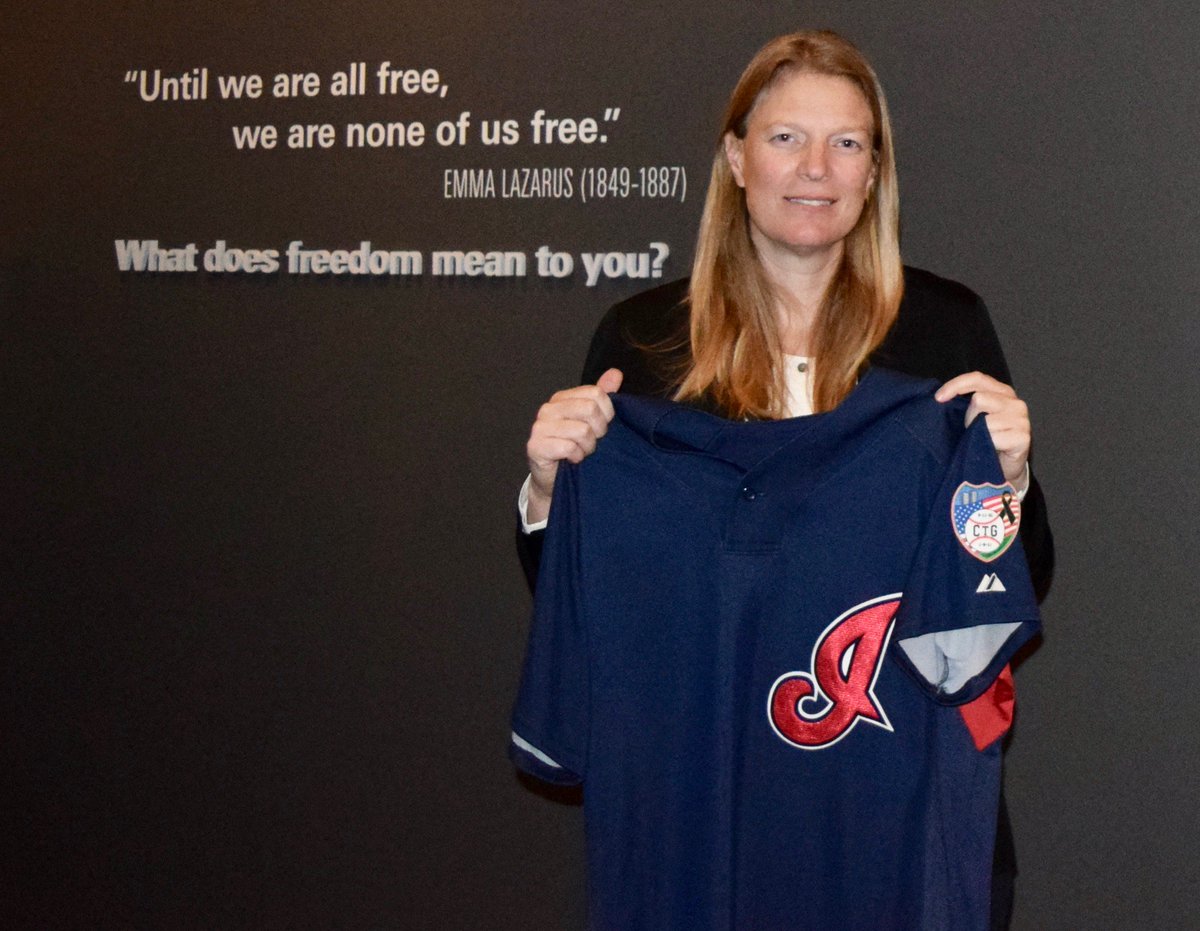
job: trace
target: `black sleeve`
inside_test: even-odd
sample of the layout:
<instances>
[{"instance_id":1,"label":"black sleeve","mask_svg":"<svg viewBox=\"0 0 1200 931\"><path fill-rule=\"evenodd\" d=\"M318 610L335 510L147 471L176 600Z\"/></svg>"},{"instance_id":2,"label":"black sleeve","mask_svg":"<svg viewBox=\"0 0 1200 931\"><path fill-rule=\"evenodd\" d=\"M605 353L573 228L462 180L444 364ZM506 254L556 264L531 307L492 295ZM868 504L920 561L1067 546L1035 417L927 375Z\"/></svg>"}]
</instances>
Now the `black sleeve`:
<instances>
[{"instance_id":1,"label":"black sleeve","mask_svg":"<svg viewBox=\"0 0 1200 931\"><path fill-rule=\"evenodd\" d=\"M518 513L516 525L516 546L519 560L531 594L535 591L537 578L540 566L542 548L545 534L545 529L525 533Z\"/></svg>"},{"instance_id":2,"label":"black sleeve","mask_svg":"<svg viewBox=\"0 0 1200 931\"><path fill-rule=\"evenodd\" d=\"M600 321L590 343L581 374L580 384L594 384L606 370L613 367L618 368L624 373L630 368L629 360L633 350L621 339L620 332L621 325L614 307Z\"/></svg>"}]
</instances>

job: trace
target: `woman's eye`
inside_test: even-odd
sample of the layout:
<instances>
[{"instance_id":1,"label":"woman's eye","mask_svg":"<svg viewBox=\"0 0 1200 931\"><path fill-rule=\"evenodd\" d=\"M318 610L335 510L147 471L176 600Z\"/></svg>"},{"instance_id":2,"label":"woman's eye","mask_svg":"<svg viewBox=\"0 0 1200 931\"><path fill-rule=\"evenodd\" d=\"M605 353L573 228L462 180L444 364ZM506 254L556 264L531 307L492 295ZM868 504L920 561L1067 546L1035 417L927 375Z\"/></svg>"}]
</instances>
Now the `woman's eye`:
<instances>
[{"instance_id":1,"label":"woman's eye","mask_svg":"<svg viewBox=\"0 0 1200 931\"><path fill-rule=\"evenodd\" d=\"M848 149L859 149L863 146L855 139L848 138L839 140L836 144L838 147Z\"/></svg>"}]
</instances>

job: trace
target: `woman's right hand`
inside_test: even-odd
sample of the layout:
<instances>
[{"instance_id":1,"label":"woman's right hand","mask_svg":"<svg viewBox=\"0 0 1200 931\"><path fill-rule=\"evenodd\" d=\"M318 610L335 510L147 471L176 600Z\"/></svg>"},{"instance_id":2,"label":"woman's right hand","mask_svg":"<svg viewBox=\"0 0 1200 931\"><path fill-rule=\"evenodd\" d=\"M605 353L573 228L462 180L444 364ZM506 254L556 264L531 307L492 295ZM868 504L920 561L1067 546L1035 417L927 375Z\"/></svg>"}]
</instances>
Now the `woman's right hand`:
<instances>
[{"instance_id":1,"label":"woman's right hand","mask_svg":"<svg viewBox=\"0 0 1200 931\"><path fill-rule=\"evenodd\" d=\"M532 427L526 450L531 477L526 518L529 523L536 523L548 517L558 463L564 460L577 464L594 451L598 440L606 433L614 411L609 395L619 389L624 375L619 369L611 368L604 372L595 385L585 385L557 392L540 409Z\"/></svg>"}]
</instances>

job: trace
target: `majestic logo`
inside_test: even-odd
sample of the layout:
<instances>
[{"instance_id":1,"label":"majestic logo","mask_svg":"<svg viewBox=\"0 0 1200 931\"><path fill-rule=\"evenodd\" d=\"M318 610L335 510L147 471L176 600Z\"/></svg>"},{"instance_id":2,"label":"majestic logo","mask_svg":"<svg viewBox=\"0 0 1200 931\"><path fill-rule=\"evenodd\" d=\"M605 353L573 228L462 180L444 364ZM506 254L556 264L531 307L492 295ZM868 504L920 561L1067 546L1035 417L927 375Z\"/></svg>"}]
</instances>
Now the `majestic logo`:
<instances>
[{"instance_id":1,"label":"majestic logo","mask_svg":"<svg viewBox=\"0 0 1200 931\"><path fill-rule=\"evenodd\" d=\"M781 739L800 749L815 750L830 747L848 734L860 720L892 732L892 727L873 692L901 596L897 593L867 601L850 609L830 624L814 644L811 662L812 672L789 672L779 677L772 687L768 701L768 716L774 730Z\"/></svg>"},{"instance_id":2,"label":"majestic logo","mask_svg":"<svg viewBox=\"0 0 1200 931\"><path fill-rule=\"evenodd\" d=\"M976 593L1003 592L1007 590L997 573L987 573L982 578L976 590Z\"/></svg>"},{"instance_id":3,"label":"majestic logo","mask_svg":"<svg viewBox=\"0 0 1200 931\"><path fill-rule=\"evenodd\" d=\"M984 562L995 560L1005 552L1016 538L1020 522L1021 506L1013 488L1008 485L999 486L991 484L976 485L964 482L955 490L951 505L951 520L957 537L969 554Z\"/></svg>"}]
</instances>

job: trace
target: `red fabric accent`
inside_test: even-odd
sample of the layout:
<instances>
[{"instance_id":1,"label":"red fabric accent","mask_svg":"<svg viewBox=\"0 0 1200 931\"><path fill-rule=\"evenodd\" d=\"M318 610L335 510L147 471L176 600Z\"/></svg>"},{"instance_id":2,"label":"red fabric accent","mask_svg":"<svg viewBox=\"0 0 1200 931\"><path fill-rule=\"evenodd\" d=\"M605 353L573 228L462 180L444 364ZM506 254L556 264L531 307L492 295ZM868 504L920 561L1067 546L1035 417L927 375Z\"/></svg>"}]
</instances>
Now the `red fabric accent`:
<instances>
[{"instance_id":1,"label":"red fabric accent","mask_svg":"<svg viewBox=\"0 0 1200 931\"><path fill-rule=\"evenodd\" d=\"M1002 671L986 692L973 701L960 706L959 710L978 750L982 751L1009 730L1013 719L1015 702L1015 686L1010 666L1006 664Z\"/></svg>"}]
</instances>

